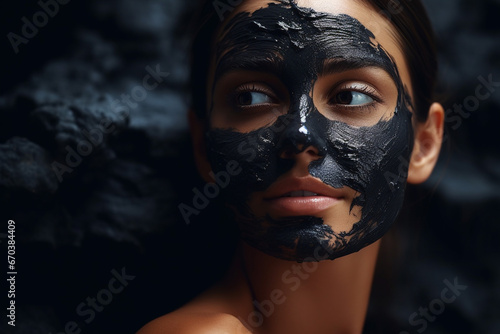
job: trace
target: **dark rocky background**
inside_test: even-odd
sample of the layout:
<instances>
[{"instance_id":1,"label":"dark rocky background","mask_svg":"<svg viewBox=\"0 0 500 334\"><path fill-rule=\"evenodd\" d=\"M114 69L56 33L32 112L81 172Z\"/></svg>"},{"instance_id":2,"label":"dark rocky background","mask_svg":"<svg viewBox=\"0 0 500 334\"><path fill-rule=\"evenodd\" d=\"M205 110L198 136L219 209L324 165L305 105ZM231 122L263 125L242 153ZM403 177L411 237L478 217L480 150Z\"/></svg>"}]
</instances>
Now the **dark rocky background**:
<instances>
[{"instance_id":1,"label":"dark rocky background","mask_svg":"<svg viewBox=\"0 0 500 334\"><path fill-rule=\"evenodd\" d=\"M177 206L192 201L192 187L198 183L191 156L186 117L187 59L185 25L192 15L193 1L163 0L74 0L60 7L58 13L15 53L6 36L10 31L20 35L23 15L31 21L40 8L36 1L23 1L1 3L0 143L0 250L7 254L7 219L16 220L17 271L16 294L17 327L7 326L4 317L0 325L0 333L61 333L75 321L83 333L133 333L148 321L179 306L215 280L225 266L233 246L228 229L214 224L219 214L216 205L211 205L187 226L180 215ZM449 113L448 136L439 165L430 181L411 193L401 221L386 239L385 251L391 260L380 263L365 333L500 333L500 327L500 161L498 131L500 120L500 87L478 105L477 111L461 113L453 112L453 105L469 101L482 77L500 81L500 1L425 0L439 39L441 74L440 94ZM468 287L434 319L416 325L409 322L410 315L440 298L446 280L455 280ZM90 297L104 296L114 270L122 272L136 277L89 321L89 314L81 316L76 309ZM141 90L148 66L169 73L154 90ZM68 147L86 154L81 160L71 157L74 166L58 179L52 163L67 164ZM129 105L113 102L122 99L122 94L134 96ZM89 132L94 134L94 143L83 145ZM7 308L7 299L3 298L2 308Z\"/></svg>"}]
</instances>

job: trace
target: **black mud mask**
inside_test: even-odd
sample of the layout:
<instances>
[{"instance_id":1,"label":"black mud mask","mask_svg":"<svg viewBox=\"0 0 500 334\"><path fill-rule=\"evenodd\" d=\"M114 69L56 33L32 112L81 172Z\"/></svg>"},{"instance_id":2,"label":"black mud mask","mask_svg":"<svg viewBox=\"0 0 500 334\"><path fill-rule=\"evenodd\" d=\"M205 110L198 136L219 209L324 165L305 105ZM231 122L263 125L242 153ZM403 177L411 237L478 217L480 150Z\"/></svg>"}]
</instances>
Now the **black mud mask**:
<instances>
[{"instance_id":1,"label":"black mud mask","mask_svg":"<svg viewBox=\"0 0 500 334\"><path fill-rule=\"evenodd\" d=\"M381 238L395 220L402 205L408 166L402 162L409 161L413 142L411 103L393 60L374 40L375 36L358 21L350 16L321 13L291 4L271 4L252 13L242 12L229 21L222 32L216 51L215 83L225 72L236 69L271 71L284 83L290 95L290 107L287 113L278 117L274 123L248 133L242 133L232 129L211 128L207 134L207 149L211 165L215 173L226 170L227 166L235 161L241 166L242 172L232 177L226 189L226 202L234 209L243 240L253 247L278 258L302 262L337 258L357 251ZM335 188L349 187L359 194L351 204L350 209L358 205L361 209L361 218L348 231L336 231L319 217L309 216L297 216L278 219L257 216L248 205L249 196L254 192L266 190L281 175L293 168L294 160L280 158L281 153L292 146L297 154L309 146L317 147L320 158L309 163L309 173L326 184ZM381 119L374 126L354 127L340 121L328 119L320 113L314 104L310 93L326 61L338 61L351 69L373 66L383 69L391 76L398 90L398 98L395 111L390 119ZM328 256L317 258L320 251Z\"/></svg>"}]
</instances>

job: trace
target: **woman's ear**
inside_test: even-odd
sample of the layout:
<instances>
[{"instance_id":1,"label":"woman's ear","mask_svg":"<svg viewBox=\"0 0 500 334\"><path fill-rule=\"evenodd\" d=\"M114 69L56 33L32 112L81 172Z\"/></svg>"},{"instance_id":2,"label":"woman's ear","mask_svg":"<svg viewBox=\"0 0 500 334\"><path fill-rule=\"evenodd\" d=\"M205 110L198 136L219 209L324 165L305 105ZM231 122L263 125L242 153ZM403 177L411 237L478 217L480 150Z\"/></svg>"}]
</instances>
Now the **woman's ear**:
<instances>
[{"instance_id":1,"label":"woman's ear","mask_svg":"<svg viewBox=\"0 0 500 334\"><path fill-rule=\"evenodd\" d=\"M193 148L194 159L197 166L198 171L200 175L204 180L208 182L211 180L209 176L209 172L211 171L211 167L208 161L205 143L205 139L206 127L205 122L198 117L193 110L188 110L188 121L190 129L191 136Z\"/></svg>"},{"instance_id":2,"label":"woman's ear","mask_svg":"<svg viewBox=\"0 0 500 334\"><path fill-rule=\"evenodd\" d=\"M438 159L441 148L443 138L444 116L444 110L440 103L433 103L430 107L427 120L423 123L417 124L415 132L414 146L409 165L407 182L413 184L421 183L427 180L431 174Z\"/></svg>"}]
</instances>

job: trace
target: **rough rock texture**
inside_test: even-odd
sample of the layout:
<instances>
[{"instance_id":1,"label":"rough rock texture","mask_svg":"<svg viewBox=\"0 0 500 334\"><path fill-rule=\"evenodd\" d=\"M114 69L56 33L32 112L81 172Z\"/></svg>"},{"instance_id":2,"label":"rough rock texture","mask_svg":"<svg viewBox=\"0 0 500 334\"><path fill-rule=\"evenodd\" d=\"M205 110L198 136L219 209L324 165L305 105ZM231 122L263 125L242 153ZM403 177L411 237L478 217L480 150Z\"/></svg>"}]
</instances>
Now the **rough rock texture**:
<instances>
[{"instance_id":1,"label":"rough rock texture","mask_svg":"<svg viewBox=\"0 0 500 334\"><path fill-rule=\"evenodd\" d=\"M188 226L181 218L177 206L182 202L190 204L197 181L187 131L185 90L187 81L186 41L181 32L191 13L191 3L171 0L72 1L59 7L59 12L15 53L7 39L3 38L0 95L0 220L16 220L18 281L16 298L18 326L14 329L1 322L1 333L59 333L74 320L83 333L132 333L149 320L173 309L195 295L218 276L230 253L230 232L213 224L218 214L216 206L210 206ZM480 83L479 76L500 82L500 32L498 25L499 1L426 1L439 38L442 92L446 93L445 105L451 116L459 116L460 121L449 121L449 138L438 167L432 178L408 202L408 213L390 237L397 241L388 245L392 265L381 265L366 326L366 333L420 333L424 325L409 322L410 315L440 298L446 279L452 282L456 278L468 288L431 321L426 322L425 333L448 333L452 332L497 333L500 329L500 266L499 255L500 157L498 147L497 128L500 123L500 87L469 114L454 111L454 104L464 104ZM2 10L1 31L20 34L23 15L30 19L40 8L36 0L11 3ZM107 302L101 291L107 288L115 270L120 273L123 269L134 278L101 309L89 311L88 297ZM156 70L158 85L149 91L142 80ZM6 253L5 227L2 223L0 249ZM407 223L415 212L420 213L419 224Z\"/></svg>"},{"instance_id":2,"label":"rough rock texture","mask_svg":"<svg viewBox=\"0 0 500 334\"><path fill-rule=\"evenodd\" d=\"M26 44L20 44L18 54L14 53L8 41L3 45L7 60L2 67L3 82L0 102L0 219L5 222L10 218L16 221L17 262L18 272L16 297L18 326L11 328L2 322L0 332L37 333L61 332L73 320L86 333L133 332L150 319L171 309L202 288L188 286L205 266L191 268L182 263L201 250L180 243L179 237L186 227L176 208L184 192L188 194L196 178L190 151L187 129L185 88L187 75L186 41L175 37L187 3L177 1L120 1L77 1L59 8L59 13ZM89 296L96 297L112 278L112 270L122 271L136 277L119 296L91 319L84 312L91 309L86 300ZM21 1L10 8L9 16L2 20L2 28L20 34L23 15L30 19L40 8L35 1ZM78 314L77 307L83 301L85 307ZM182 282L186 283L184 288L177 288Z\"/></svg>"}]
</instances>

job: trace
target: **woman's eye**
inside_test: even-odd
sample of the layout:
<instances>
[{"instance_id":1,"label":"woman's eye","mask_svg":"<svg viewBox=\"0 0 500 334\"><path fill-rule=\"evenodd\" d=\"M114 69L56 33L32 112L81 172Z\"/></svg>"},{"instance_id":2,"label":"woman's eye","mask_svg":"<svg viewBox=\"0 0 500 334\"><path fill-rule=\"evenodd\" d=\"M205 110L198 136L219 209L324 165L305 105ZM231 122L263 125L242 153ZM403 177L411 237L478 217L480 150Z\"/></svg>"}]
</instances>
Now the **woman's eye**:
<instances>
[{"instance_id":1,"label":"woman's eye","mask_svg":"<svg viewBox=\"0 0 500 334\"><path fill-rule=\"evenodd\" d=\"M247 91L249 92L243 92L237 95L237 101L238 105L245 106L249 106L263 104L273 103L273 99L266 94L261 92L251 91Z\"/></svg>"},{"instance_id":2,"label":"woman's eye","mask_svg":"<svg viewBox=\"0 0 500 334\"><path fill-rule=\"evenodd\" d=\"M340 92L334 97L332 102L336 104L348 105L353 106L357 106L369 104L375 100L366 94L360 92L354 91L343 91L341 92Z\"/></svg>"}]
</instances>

